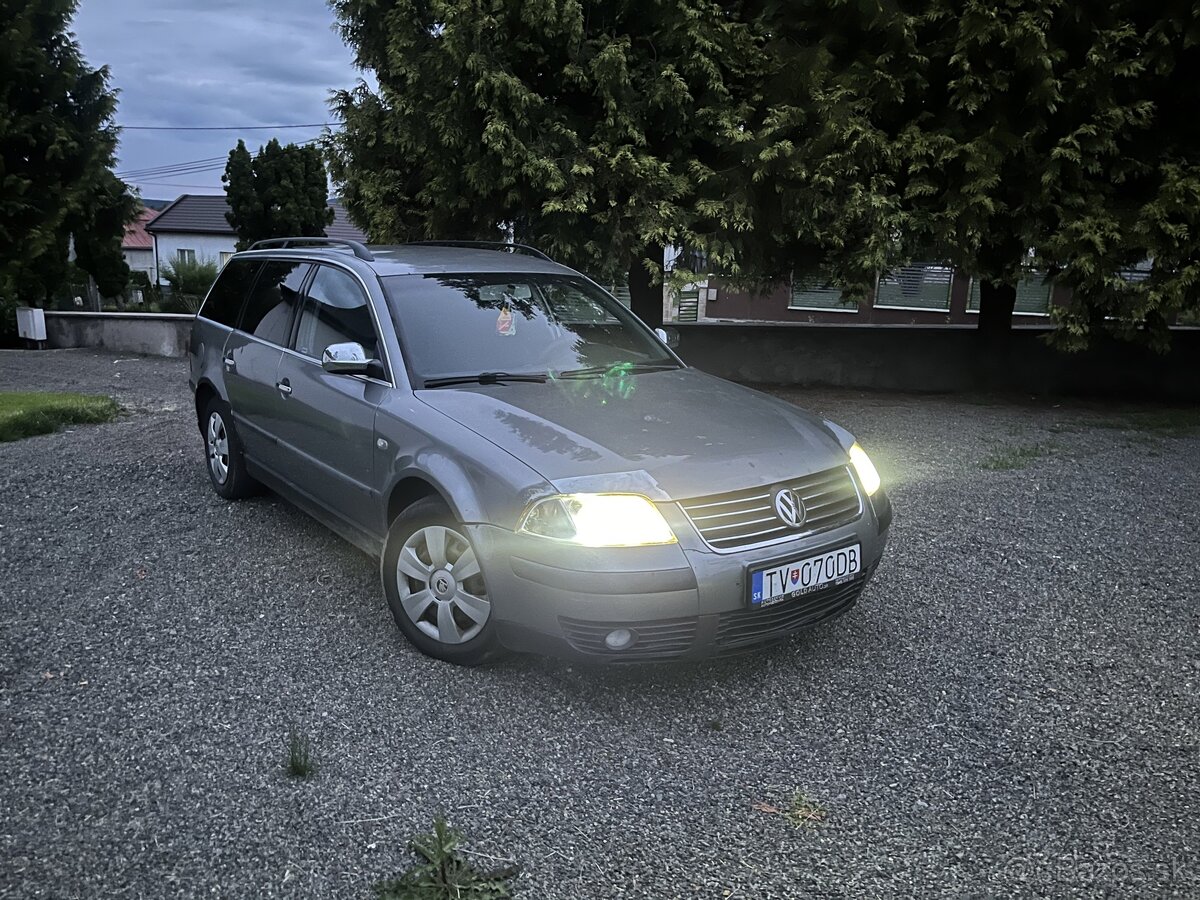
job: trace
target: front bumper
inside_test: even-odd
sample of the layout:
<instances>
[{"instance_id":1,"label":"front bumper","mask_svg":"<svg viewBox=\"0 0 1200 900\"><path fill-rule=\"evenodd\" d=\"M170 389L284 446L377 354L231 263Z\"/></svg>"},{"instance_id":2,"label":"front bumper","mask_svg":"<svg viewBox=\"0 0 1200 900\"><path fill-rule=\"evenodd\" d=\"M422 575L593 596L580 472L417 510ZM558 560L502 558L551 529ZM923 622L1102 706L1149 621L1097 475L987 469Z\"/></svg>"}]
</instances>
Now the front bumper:
<instances>
[{"instance_id":1,"label":"front bumper","mask_svg":"<svg viewBox=\"0 0 1200 900\"><path fill-rule=\"evenodd\" d=\"M518 534L492 525L469 525L490 592L500 641L510 649L598 662L626 662L705 657L736 653L786 639L797 632L845 613L858 599L884 553L892 512L886 494L880 489L855 522L822 533L754 549L718 553L706 546L678 506L660 505L680 542L673 545L625 548L583 548ZM751 568L791 560L854 543L862 545L863 572L853 580L757 610L748 606L746 578ZM626 649L611 650L604 638L616 629L627 629L635 638Z\"/></svg>"}]
</instances>

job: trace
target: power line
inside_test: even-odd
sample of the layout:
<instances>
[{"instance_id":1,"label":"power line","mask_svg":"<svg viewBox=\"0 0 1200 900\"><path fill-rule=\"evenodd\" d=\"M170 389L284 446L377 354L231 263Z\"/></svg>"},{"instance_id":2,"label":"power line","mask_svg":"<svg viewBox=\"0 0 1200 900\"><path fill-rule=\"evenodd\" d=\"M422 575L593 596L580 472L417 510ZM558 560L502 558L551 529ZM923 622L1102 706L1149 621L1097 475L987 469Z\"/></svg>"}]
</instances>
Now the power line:
<instances>
[{"instance_id":1,"label":"power line","mask_svg":"<svg viewBox=\"0 0 1200 900\"><path fill-rule=\"evenodd\" d=\"M228 159L226 155L187 161L159 166L126 170L115 172L118 177L135 180L152 177L165 177L175 175L199 174L203 172L223 170ZM297 142L296 146L306 146L316 143L318 138ZM259 151L255 151L252 156L257 157Z\"/></svg>"},{"instance_id":2,"label":"power line","mask_svg":"<svg viewBox=\"0 0 1200 900\"><path fill-rule=\"evenodd\" d=\"M238 131L294 129L324 127L342 127L342 123L332 122L325 122L321 123L245 126L155 126L119 125L120 130L127 131L137 130L142 131Z\"/></svg>"},{"instance_id":3,"label":"power line","mask_svg":"<svg viewBox=\"0 0 1200 900\"><path fill-rule=\"evenodd\" d=\"M116 173L120 177L147 177L174 174L187 174L192 171L199 171L223 167L225 163L225 157L184 164L180 164L137 170L126 171Z\"/></svg>"},{"instance_id":4,"label":"power line","mask_svg":"<svg viewBox=\"0 0 1200 900\"><path fill-rule=\"evenodd\" d=\"M161 186L165 186L173 188L191 188L208 190L218 192L222 192L223 189L219 186L208 184L194 184L171 182L139 181L138 185Z\"/></svg>"}]
</instances>

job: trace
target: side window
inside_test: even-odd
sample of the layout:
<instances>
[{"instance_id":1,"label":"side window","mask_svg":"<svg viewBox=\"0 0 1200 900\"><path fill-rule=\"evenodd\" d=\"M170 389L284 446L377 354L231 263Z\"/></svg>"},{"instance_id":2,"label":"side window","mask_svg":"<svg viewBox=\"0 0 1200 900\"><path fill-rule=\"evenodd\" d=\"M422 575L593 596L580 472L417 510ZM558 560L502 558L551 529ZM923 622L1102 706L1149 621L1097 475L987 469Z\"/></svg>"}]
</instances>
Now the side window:
<instances>
[{"instance_id":1,"label":"side window","mask_svg":"<svg viewBox=\"0 0 1200 900\"><path fill-rule=\"evenodd\" d=\"M231 261L220 273L199 313L200 316L231 328L236 327L243 302L261 265L260 261L241 259Z\"/></svg>"},{"instance_id":2,"label":"side window","mask_svg":"<svg viewBox=\"0 0 1200 900\"><path fill-rule=\"evenodd\" d=\"M369 359L379 359L378 343L366 296L357 280L342 270L326 266L319 266L300 316L295 348L301 354L317 359L328 346L339 343L356 342L362 345Z\"/></svg>"},{"instance_id":3,"label":"side window","mask_svg":"<svg viewBox=\"0 0 1200 900\"><path fill-rule=\"evenodd\" d=\"M240 326L242 330L266 341L286 346L291 327L292 315L300 300L300 289L310 268L309 263L283 261L265 263L247 303Z\"/></svg>"}]
</instances>

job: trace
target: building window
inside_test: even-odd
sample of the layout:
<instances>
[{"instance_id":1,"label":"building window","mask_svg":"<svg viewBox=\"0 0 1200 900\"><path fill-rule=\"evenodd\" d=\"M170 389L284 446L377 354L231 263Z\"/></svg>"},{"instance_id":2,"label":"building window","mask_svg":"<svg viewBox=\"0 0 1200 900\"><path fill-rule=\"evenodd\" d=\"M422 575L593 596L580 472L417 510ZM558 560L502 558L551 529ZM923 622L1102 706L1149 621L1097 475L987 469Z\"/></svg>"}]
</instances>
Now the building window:
<instances>
[{"instance_id":1,"label":"building window","mask_svg":"<svg viewBox=\"0 0 1200 900\"><path fill-rule=\"evenodd\" d=\"M219 255L219 265L222 270L232 257L235 253L222 251Z\"/></svg>"},{"instance_id":2,"label":"building window","mask_svg":"<svg viewBox=\"0 0 1200 900\"><path fill-rule=\"evenodd\" d=\"M176 258L179 262L186 263L195 263L196 257L195 249L178 249L176 252Z\"/></svg>"},{"instance_id":3,"label":"building window","mask_svg":"<svg viewBox=\"0 0 1200 900\"><path fill-rule=\"evenodd\" d=\"M1026 269L1017 285L1014 313L1028 315L1048 315L1052 288L1052 282L1048 279L1045 271ZM979 313L981 300L980 283L978 278L972 278L968 297L967 312Z\"/></svg>"},{"instance_id":4,"label":"building window","mask_svg":"<svg viewBox=\"0 0 1200 900\"><path fill-rule=\"evenodd\" d=\"M857 301L843 302L841 289L832 284L819 274L793 274L789 304L789 309L833 311L844 312L855 314L859 312Z\"/></svg>"},{"instance_id":5,"label":"building window","mask_svg":"<svg viewBox=\"0 0 1200 900\"><path fill-rule=\"evenodd\" d=\"M683 322L697 322L699 318L699 303L700 293L698 289L679 292L678 308L676 321Z\"/></svg>"},{"instance_id":6,"label":"building window","mask_svg":"<svg viewBox=\"0 0 1200 900\"><path fill-rule=\"evenodd\" d=\"M948 312L950 307L950 294L954 271L953 267L940 263L923 262L910 264L880 275L877 285L875 300L876 307Z\"/></svg>"}]
</instances>

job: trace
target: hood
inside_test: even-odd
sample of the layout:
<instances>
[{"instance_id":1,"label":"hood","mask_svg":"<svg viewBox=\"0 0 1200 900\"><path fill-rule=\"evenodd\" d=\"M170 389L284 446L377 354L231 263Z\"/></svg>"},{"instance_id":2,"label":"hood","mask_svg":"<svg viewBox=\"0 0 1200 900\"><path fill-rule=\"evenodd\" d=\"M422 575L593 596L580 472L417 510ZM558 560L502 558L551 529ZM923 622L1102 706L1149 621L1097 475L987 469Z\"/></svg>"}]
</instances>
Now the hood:
<instances>
[{"instance_id":1,"label":"hood","mask_svg":"<svg viewBox=\"0 0 1200 900\"><path fill-rule=\"evenodd\" d=\"M419 399L526 463L562 491L638 491L659 499L683 499L788 480L846 462L845 450L820 419L781 400L689 368L630 375L623 378L566 379L544 383L515 383L420 390Z\"/></svg>"}]
</instances>

